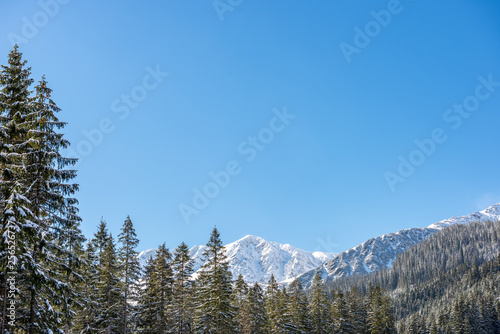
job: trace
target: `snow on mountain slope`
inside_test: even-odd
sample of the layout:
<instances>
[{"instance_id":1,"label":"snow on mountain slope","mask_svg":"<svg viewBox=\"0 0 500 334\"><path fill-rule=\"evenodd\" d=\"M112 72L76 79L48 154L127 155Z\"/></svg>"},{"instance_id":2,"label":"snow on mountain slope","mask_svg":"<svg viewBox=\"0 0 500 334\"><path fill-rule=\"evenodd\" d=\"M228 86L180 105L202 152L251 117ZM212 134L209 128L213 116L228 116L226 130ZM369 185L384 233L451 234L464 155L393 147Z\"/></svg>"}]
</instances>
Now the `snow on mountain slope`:
<instances>
[{"instance_id":1,"label":"snow on mountain slope","mask_svg":"<svg viewBox=\"0 0 500 334\"><path fill-rule=\"evenodd\" d=\"M257 282L265 284L273 274L278 282L292 279L294 277L302 274L321 265L326 261L333 258L336 254L321 252L312 252L304 251L287 244L280 244L276 242L270 242L258 237L249 235L241 239L226 245L225 248L228 259L229 266L234 278L241 274L245 280L250 283ZM203 264L202 254L206 246L195 246L190 249L190 255L194 262L195 278L197 272ZM156 251L155 249L139 252L139 258L142 265L144 265L149 257L154 255Z\"/></svg>"},{"instance_id":2,"label":"snow on mountain slope","mask_svg":"<svg viewBox=\"0 0 500 334\"><path fill-rule=\"evenodd\" d=\"M319 271L322 277L327 280L333 280L340 277L348 276L358 274L365 274L385 268L390 268L394 260L398 254L424 240L434 233L448 226L455 224L466 224L472 222L476 222L495 221L500 220L500 204L496 204L484 210L460 217L454 217L432 224L425 228L412 228L399 231L395 233L389 233L370 239L363 243L338 255L317 268L303 274L299 278L305 287L309 287L316 271Z\"/></svg>"},{"instance_id":3,"label":"snow on mountain slope","mask_svg":"<svg viewBox=\"0 0 500 334\"><path fill-rule=\"evenodd\" d=\"M495 221L500 220L500 202L499 204L495 204L481 211L478 211L468 215L459 217L452 217L430 225L429 224L428 228L442 229L448 226L455 224L467 224L473 222L478 222Z\"/></svg>"}]
</instances>

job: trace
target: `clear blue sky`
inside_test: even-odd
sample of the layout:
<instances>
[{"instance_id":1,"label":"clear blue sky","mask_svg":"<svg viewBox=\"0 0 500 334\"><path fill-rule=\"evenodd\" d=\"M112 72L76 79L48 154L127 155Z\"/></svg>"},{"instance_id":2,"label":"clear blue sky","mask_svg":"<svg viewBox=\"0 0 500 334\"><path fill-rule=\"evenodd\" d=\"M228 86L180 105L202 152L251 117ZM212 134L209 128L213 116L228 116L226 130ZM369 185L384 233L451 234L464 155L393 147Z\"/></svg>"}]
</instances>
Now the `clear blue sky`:
<instances>
[{"instance_id":1,"label":"clear blue sky","mask_svg":"<svg viewBox=\"0 0 500 334\"><path fill-rule=\"evenodd\" d=\"M4 64L15 39L38 80L44 72L62 111L59 118L70 123L64 132L81 158L78 181L82 187L78 195L85 234L90 237L103 215L115 236L127 215L131 215L141 241L140 249L152 248L165 241L172 249L183 240L190 245L205 244L214 225L220 228L224 242L230 242L249 234L311 250L343 251L371 237L409 227L424 226L453 215L467 214L500 200L500 86L482 84L478 77L500 83L500 3L494 0L414 1L256 1L220 0L218 13L211 0L115 1L25 1L3 0L0 4L0 63ZM209 172L225 170L228 164L233 174L224 189L214 189ZM214 197L200 211L193 206L194 188L203 191L205 185ZM178 207L183 204L199 211L186 222ZM296 118L280 121L272 111L283 113L284 109ZM400 156L419 165L399 168ZM470 111L453 109L453 105L465 103ZM426 143L425 152L419 151L416 139ZM83 132L93 135L91 144Z\"/></svg>"}]
</instances>

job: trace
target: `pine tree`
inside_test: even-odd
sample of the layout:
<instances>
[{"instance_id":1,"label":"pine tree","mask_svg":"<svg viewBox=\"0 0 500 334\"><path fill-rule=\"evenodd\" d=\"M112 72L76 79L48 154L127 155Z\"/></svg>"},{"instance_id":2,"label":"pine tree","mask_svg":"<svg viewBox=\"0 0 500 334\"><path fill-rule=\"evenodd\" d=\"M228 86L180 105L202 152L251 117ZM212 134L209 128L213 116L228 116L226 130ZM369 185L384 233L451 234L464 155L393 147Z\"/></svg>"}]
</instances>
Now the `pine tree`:
<instances>
[{"instance_id":1,"label":"pine tree","mask_svg":"<svg viewBox=\"0 0 500 334\"><path fill-rule=\"evenodd\" d=\"M245 331L245 329L249 328L249 311L248 304L246 303L248 296L248 287L244 280L242 275L240 274L236 280L234 284L232 295L233 306L236 311L235 320L237 324L238 328L238 332L241 333Z\"/></svg>"},{"instance_id":2,"label":"pine tree","mask_svg":"<svg viewBox=\"0 0 500 334\"><path fill-rule=\"evenodd\" d=\"M84 280L78 288L82 292L83 296L81 303L78 307L75 319L75 324L73 330L74 333L83 334L92 334L98 332L96 320L98 317L99 308L98 279L98 269L97 271L98 258L94 248L94 243L88 242L84 260L86 262L85 269L83 274Z\"/></svg>"},{"instance_id":3,"label":"pine tree","mask_svg":"<svg viewBox=\"0 0 500 334\"><path fill-rule=\"evenodd\" d=\"M26 121L30 146L25 161L29 191L27 195L30 201L35 223L38 227L38 244L34 244L32 258L39 263L31 270L33 281L40 284L31 295L30 310L30 323L36 323L38 327L47 330L61 327L58 320L53 324L43 324L45 317L43 311L51 313L55 310L60 312L55 314L56 318L62 318L66 332L70 328L73 315L72 306L83 297L76 292L76 285L83 280L81 274L84 237L79 226L81 220L76 207L77 200L71 196L78 190L78 184L67 183L77 176L75 171L65 168L74 164L77 160L63 157L58 150L68 147L69 143L57 130L61 129L66 125L57 119L56 115L60 110L51 98L51 92L44 77L35 88L36 93L32 106L32 111L28 116ZM32 326L31 333L35 332L36 327Z\"/></svg>"},{"instance_id":4,"label":"pine tree","mask_svg":"<svg viewBox=\"0 0 500 334\"><path fill-rule=\"evenodd\" d=\"M69 330L74 312L70 309L82 298L75 291L75 286L82 278L79 270L81 266L82 245L85 239L80 231L77 205L77 200L71 196L78 190L78 185L68 183L76 176L76 172L64 168L75 164L76 160L62 157L59 151L70 144L56 131L64 127L65 123L59 121L55 114L60 111L51 98L51 92L44 77L35 88L35 96L31 97L29 87L33 81L29 78L30 68L23 68L26 64L16 46L9 56L9 66L4 66L0 78L2 89L0 96L0 135L2 139L0 150L0 162L2 178L0 193L0 206L2 210L2 229L10 225L15 227L17 248L17 262L22 271L18 277L20 296L18 317L16 324L31 334L42 332Z\"/></svg>"},{"instance_id":5,"label":"pine tree","mask_svg":"<svg viewBox=\"0 0 500 334\"><path fill-rule=\"evenodd\" d=\"M156 315L157 315L155 306L155 287L153 279L154 268L153 257L152 257L147 260L144 270L144 273L139 286L139 297L136 316L137 320L137 327L140 333L149 334L153 334L155 333L154 329L156 321Z\"/></svg>"},{"instance_id":6,"label":"pine tree","mask_svg":"<svg viewBox=\"0 0 500 334\"><path fill-rule=\"evenodd\" d=\"M278 312L279 316L277 320L277 324L275 333L281 333L300 334L301 332L300 325L298 326L295 324L291 310L290 304L291 304L290 300L290 296L284 286L280 292L279 290L278 297Z\"/></svg>"},{"instance_id":7,"label":"pine tree","mask_svg":"<svg viewBox=\"0 0 500 334\"><path fill-rule=\"evenodd\" d=\"M319 272L316 272L313 281L311 289L312 289L310 297L309 305L309 309L311 320L311 333L318 334L323 334L328 333L331 326L330 307L327 293L323 283L320 276Z\"/></svg>"},{"instance_id":8,"label":"pine tree","mask_svg":"<svg viewBox=\"0 0 500 334\"><path fill-rule=\"evenodd\" d=\"M138 256L136 249L139 243L133 224L129 216L128 216L124 223L119 236L119 241L121 244L119 251L119 259L122 272L123 294L122 316L122 329L124 334L130 333L131 332L130 328L133 328L133 324L131 320L131 315L135 313L133 307L137 301L137 288L136 281L140 278L141 272Z\"/></svg>"},{"instance_id":9,"label":"pine tree","mask_svg":"<svg viewBox=\"0 0 500 334\"><path fill-rule=\"evenodd\" d=\"M173 316L172 332L178 334L186 334L192 332L193 319L192 316L194 310L192 297L194 293L193 280L192 282L191 276L193 272L193 265L192 260L189 255L189 247L183 242L174 250L174 259L172 263L172 268L174 273L173 280L172 318Z\"/></svg>"},{"instance_id":10,"label":"pine tree","mask_svg":"<svg viewBox=\"0 0 500 334\"><path fill-rule=\"evenodd\" d=\"M298 328L301 333L308 333L311 329L311 322L309 317L308 308L308 302L307 297L303 290L302 284L296 279L293 280L289 287L290 303L290 311L292 315L292 321L294 326Z\"/></svg>"},{"instance_id":11,"label":"pine tree","mask_svg":"<svg viewBox=\"0 0 500 334\"><path fill-rule=\"evenodd\" d=\"M99 278L97 287L99 295L99 309L97 323L99 329L97 333L122 333L121 310L121 305L123 305L123 298L119 264L114 240L111 233L106 241L106 245L101 255L98 268L98 276Z\"/></svg>"},{"instance_id":12,"label":"pine tree","mask_svg":"<svg viewBox=\"0 0 500 334\"><path fill-rule=\"evenodd\" d=\"M266 313L268 321L268 333L275 333L279 331L280 304L279 293L280 293L278 284L273 274L271 274L265 294L265 303Z\"/></svg>"},{"instance_id":13,"label":"pine tree","mask_svg":"<svg viewBox=\"0 0 500 334\"><path fill-rule=\"evenodd\" d=\"M232 285L232 276L229 270L227 260L224 249L218 230L214 227L209 241L203 254L205 262L201 268L200 275L198 281L198 304L197 327L198 333L210 333L227 334L234 333L238 330L234 319L235 315L235 311L231 303Z\"/></svg>"},{"instance_id":14,"label":"pine tree","mask_svg":"<svg viewBox=\"0 0 500 334\"><path fill-rule=\"evenodd\" d=\"M346 302L348 310L348 317L351 321L352 328L354 333L358 334L359 333L361 334L368 333L367 322L366 320L368 316L367 309L366 309L363 296L355 289L346 292Z\"/></svg>"},{"instance_id":15,"label":"pine tree","mask_svg":"<svg viewBox=\"0 0 500 334\"><path fill-rule=\"evenodd\" d=\"M344 334L354 334L355 332L349 316L347 305L342 291L338 290L337 292L333 294L332 299L331 309L332 315L332 329L333 333Z\"/></svg>"},{"instance_id":16,"label":"pine tree","mask_svg":"<svg viewBox=\"0 0 500 334\"><path fill-rule=\"evenodd\" d=\"M20 269L27 266L34 267L30 253L33 245L38 237L36 224L32 223L33 217L31 210L31 204L26 196L28 189L24 164L28 150L28 136L24 125L32 107L32 101L30 87L33 81L30 77L31 69L26 67L27 61L23 60L17 44L9 54L8 66L2 65L0 76L0 173L1 180L0 189L1 234L3 238L0 247L0 265L1 313L0 332L4 333L10 328L7 307L12 299L7 297L9 288L8 279L24 280L25 271ZM29 324L26 313L22 314L23 319L16 319L15 323L25 328L25 324ZM25 298L19 293L26 291L13 291L17 298ZM10 271L14 274L6 274Z\"/></svg>"},{"instance_id":17,"label":"pine tree","mask_svg":"<svg viewBox=\"0 0 500 334\"><path fill-rule=\"evenodd\" d=\"M167 333L173 329L171 312L173 283L173 276L171 264L171 254L164 243L158 249L154 258L148 262L143 280L144 284L141 290L138 307L138 325L140 333L146 333L150 334L159 333Z\"/></svg>"},{"instance_id":18,"label":"pine tree","mask_svg":"<svg viewBox=\"0 0 500 334\"><path fill-rule=\"evenodd\" d=\"M377 286L369 291L368 308L368 324L370 333L375 334L386 334L395 333L395 328L393 312L390 302L389 298L383 295L381 288L377 284Z\"/></svg>"},{"instance_id":19,"label":"pine tree","mask_svg":"<svg viewBox=\"0 0 500 334\"><path fill-rule=\"evenodd\" d=\"M248 314L248 328L246 325L243 329L243 334L267 334L268 323L267 318L265 306L264 295L262 289L258 283L254 283L254 285L249 291L247 296Z\"/></svg>"}]
</instances>

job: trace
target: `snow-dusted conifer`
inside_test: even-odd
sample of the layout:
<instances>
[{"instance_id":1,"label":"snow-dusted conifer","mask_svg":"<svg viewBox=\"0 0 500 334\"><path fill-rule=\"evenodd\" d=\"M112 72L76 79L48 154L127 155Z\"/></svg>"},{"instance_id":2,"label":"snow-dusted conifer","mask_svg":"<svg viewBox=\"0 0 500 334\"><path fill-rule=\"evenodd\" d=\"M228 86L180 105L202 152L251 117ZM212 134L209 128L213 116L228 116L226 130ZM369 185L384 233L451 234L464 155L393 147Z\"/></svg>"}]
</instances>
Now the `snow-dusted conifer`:
<instances>
[{"instance_id":1,"label":"snow-dusted conifer","mask_svg":"<svg viewBox=\"0 0 500 334\"><path fill-rule=\"evenodd\" d=\"M140 277L141 271L138 256L136 249L139 243L131 218L127 216L118 239L121 245L119 249L119 258L120 268L122 272L123 299L121 309L121 326L124 334L131 333L131 330L134 326L132 316L135 313L133 308L137 301L137 287L136 283Z\"/></svg>"},{"instance_id":2,"label":"snow-dusted conifer","mask_svg":"<svg viewBox=\"0 0 500 334\"><path fill-rule=\"evenodd\" d=\"M198 292L197 301L198 305L197 324L197 333L209 333L228 334L237 332L237 327L234 320L235 314L235 310L231 303L232 287L232 275L229 269L224 249L218 230L215 227L212 232L206 249L203 254L205 262L201 269L198 281Z\"/></svg>"},{"instance_id":3,"label":"snow-dusted conifer","mask_svg":"<svg viewBox=\"0 0 500 334\"><path fill-rule=\"evenodd\" d=\"M189 247L183 242L174 250L174 258L172 263L173 275L173 296L171 308L172 318L172 331L176 334L187 334L192 332L193 322L194 302L193 298L194 292L193 281L191 278L193 271L193 265L192 260L189 255Z\"/></svg>"}]
</instances>

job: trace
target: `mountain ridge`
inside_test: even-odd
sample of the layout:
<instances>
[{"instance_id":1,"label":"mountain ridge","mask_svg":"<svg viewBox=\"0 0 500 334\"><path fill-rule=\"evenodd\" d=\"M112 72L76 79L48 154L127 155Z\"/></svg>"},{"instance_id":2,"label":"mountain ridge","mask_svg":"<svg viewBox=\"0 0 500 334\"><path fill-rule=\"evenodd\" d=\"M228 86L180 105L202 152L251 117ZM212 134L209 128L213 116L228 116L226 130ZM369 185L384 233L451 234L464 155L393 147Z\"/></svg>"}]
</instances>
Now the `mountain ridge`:
<instances>
[{"instance_id":1,"label":"mountain ridge","mask_svg":"<svg viewBox=\"0 0 500 334\"><path fill-rule=\"evenodd\" d=\"M396 256L411 247L425 240L431 235L449 226L457 224L468 224L472 222L478 222L495 221L500 220L500 203L492 205L486 209L463 216L453 217L436 222L426 227L421 227L404 229L397 232L384 234L368 240L358 245L339 254L332 259L314 269L299 276L296 278L306 287L311 286L313 276L318 271L323 279L328 282L337 278L360 274L366 274L386 268L390 268Z\"/></svg>"},{"instance_id":2,"label":"mountain ridge","mask_svg":"<svg viewBox=\"0 0 500 334\"><path fill-rule=\"evenodd\" d=\"M336 253L316 252L305 251L288 244L282 244L275 242L266 240L260 237L251 235L248 235L224 246L228 260L229 266L234 278L241 274L247 282L257 282L260 284L266 284L272 274L278 282L288 280L310 270L315 268L326 261L334 257ZM189 253L193 261L194 272L193 277L196 277L199 270L203 264L203 258L202 254L206 246L204 245L196 245L191 248ZM155 254L156 248L139 252L139 257L142 267L146 264L147 259Z\"/></svg>"}]
</instances>

